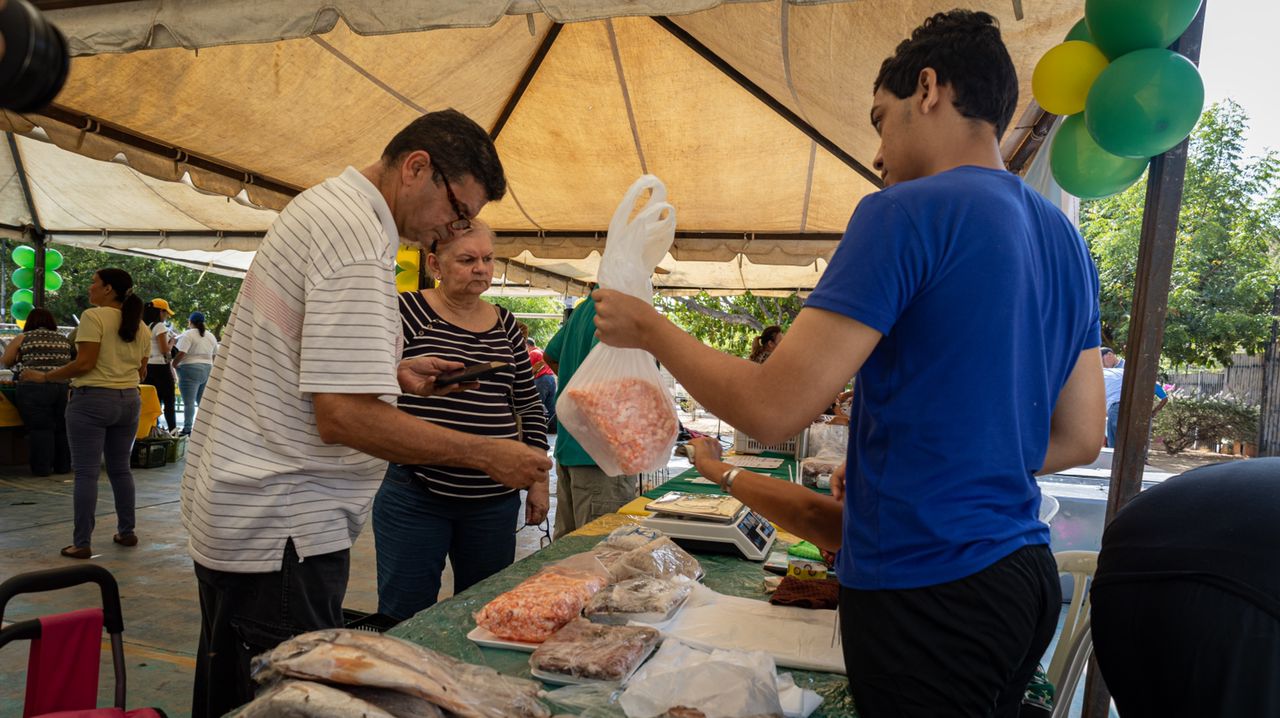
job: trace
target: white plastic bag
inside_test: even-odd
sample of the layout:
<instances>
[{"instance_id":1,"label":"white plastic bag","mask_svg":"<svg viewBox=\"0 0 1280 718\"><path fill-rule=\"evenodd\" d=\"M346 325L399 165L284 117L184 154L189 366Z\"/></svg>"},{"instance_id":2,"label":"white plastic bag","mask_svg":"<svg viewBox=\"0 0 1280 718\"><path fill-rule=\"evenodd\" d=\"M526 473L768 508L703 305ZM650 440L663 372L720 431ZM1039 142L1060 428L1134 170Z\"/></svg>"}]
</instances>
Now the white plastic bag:
<instances>
[{"instance_id":1,"label":"white plastic bag","mask_svg":"<svg viewBox=\"0 0 1280 718\"><path fill-rule=\"evenodd\" d=\"M677 438L679 426L673 399L662 382L654 357L643 350L618 348L601 343L594 347L565 387L555 407L558 418L605 474L617 476L655 471L666 466ZM621 201L610 223L606 245L597 277L601 288L616 290L652 302L653 290L650 277L673 243L676 220L674 207L666 201L666 188L658 178L647 174L636 181ZM632 218L638 199L647 189L653 192Z\"/></svg>"},{"instance_id":2,"label":"white plastic bag","mask_svg":"<svg viewBox=\"0 0 1280 718\"><path fill-rule=\"evenodd\" d=\"M783 716L776 682L774 661L766 654L716 650L706 651L691 647L675 640L667 640L653 657L640 669L620 698L619 703L629 718L654 718L677 706L697 709L710 718L733 718L739 716Z\"/></svg>"}]
</instances>

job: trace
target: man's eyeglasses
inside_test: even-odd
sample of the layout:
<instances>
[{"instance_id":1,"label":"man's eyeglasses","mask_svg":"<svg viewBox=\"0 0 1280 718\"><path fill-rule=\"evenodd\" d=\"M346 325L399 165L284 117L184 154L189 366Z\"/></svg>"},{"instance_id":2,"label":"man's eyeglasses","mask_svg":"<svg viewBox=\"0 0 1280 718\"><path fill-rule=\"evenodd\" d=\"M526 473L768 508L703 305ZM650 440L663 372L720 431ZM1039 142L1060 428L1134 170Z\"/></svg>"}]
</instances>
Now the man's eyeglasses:
<instances>
[{"instance_id":1,"label":"man's eyeglasses","mask_svg":"<svg viewBox=\"0 0 1280 718\"><path fill-rule=\"evenodd\" d=\"M463 207L455 195L447 178L441 173L441 179L443 180L447 197L454 211L458 218L447 225L452 231L464 231L470 229L472 224Z\"/></svg>"}]
</instances>

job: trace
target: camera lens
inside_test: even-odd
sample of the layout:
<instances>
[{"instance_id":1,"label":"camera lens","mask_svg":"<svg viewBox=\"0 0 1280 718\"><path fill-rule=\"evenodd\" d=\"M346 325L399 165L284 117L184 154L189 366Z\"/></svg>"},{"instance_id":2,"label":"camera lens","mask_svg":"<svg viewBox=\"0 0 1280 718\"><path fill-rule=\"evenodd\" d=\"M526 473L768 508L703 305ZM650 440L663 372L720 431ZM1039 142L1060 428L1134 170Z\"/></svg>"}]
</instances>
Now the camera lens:
<instances>
[{"instance_id":1,"label":"camera lens","mask_svg":"<svg viewBox=\"0 0 1280 718\"><path fill-rule=\"evenodd\" d=\"M61 89L66 79L70 63L65 39L59 30L25 0L9 0L0 11L0 31L3 35L4 51L0 59L0 107L21 112L38 110L49 104Z\"/></svg>"}]
</instances>

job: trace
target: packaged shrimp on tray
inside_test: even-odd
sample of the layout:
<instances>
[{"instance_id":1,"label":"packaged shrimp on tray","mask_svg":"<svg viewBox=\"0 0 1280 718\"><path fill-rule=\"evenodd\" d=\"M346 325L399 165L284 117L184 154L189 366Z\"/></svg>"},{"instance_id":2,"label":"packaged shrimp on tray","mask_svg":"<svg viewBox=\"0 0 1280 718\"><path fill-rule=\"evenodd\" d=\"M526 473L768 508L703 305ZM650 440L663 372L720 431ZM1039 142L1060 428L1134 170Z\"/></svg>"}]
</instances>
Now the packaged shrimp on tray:
<instances>
[{"instance_id":1,"label":"packaged shrimp on tray","mask_svg":"<svg viewBox=\"0 0 1280 718\"><path fill-rule=\"evenodd\" d=\"M478 628L488 632L477 634L487 639L491 636L504 642L533 645L541 643L580 614L591 597L610 582L609 574L592 555L580 559L576 557L544 569L520 583L513 589L497 596L474 615ZM518 650L529 650L519 645L509 645Z\"/></svg>"},{"instance_id":2,"label":"packaged shrimp on tray","mask_svg":"<svg viewBox=\"0 0 1280 718\"><path fill-rule=\"evenodd\" d=\"M599 342L566 385L556 405L557 416L601 469L608 475L627 475L655 471L667 465L679 431L674 400L664 385L653 356L641 349L613 347ZM651 275L672 244L676 222L674 206L666 202L666 188L658 178L646 174L633 184L613 215L598 273L599 286L653 302ZM630 215L642 193L651 189L651 195L634 216Z\"/></svg>"}]
</instances>

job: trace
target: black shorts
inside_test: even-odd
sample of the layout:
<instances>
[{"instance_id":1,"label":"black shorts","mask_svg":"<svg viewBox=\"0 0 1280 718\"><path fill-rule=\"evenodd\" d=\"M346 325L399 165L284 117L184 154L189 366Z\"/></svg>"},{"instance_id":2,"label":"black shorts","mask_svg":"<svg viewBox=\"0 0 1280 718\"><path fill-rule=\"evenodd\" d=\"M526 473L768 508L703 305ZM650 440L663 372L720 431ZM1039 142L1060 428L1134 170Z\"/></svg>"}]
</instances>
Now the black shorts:
<instances>
[{"instance_id":1,"label":"black shorts","mask_svg":"<svg viewBox=\"0 0 1280 718\"><path fill-rule=\"evenodd\" d=\"M978 573L953 582L917 589L869 591L842 588L840 602L843 649L852 692L860 718L958 716L1016 718L1027 686L1055 633L1062 599L1056 562L1046 545L1023 547Z\"/></svg>"}]
</instances>

